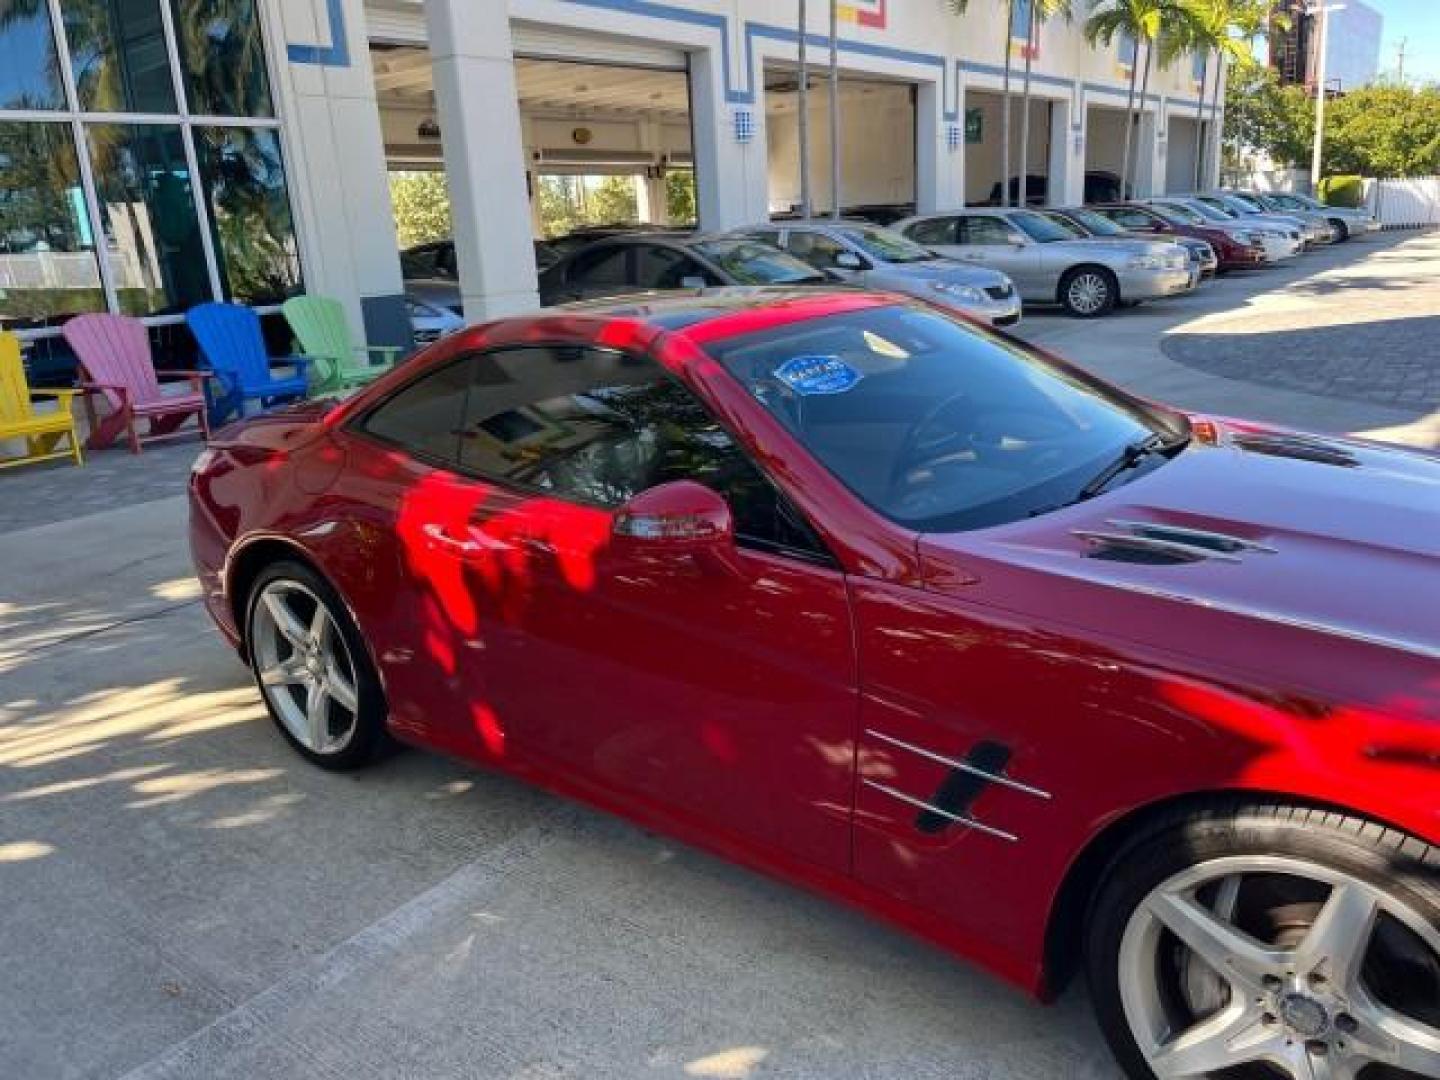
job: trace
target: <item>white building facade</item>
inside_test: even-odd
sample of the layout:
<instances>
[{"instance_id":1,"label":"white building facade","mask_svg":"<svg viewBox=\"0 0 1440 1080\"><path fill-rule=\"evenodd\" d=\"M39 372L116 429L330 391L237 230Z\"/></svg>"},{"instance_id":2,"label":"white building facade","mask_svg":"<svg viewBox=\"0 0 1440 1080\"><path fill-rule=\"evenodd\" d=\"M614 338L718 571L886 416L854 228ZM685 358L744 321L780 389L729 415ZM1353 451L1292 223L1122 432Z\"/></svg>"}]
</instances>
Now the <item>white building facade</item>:
<instances>
[{"instance_id":1,"label":"white building facade","mask_svg":"<svg viewBox=\"0 0 1440 1080\"><path fill-rule=\"evenodd\" d=\"M666 170L692 170L699 225L710 230L753 224L798 202L796 0L228 0L223 27L192 25L201 6L188 0L126 0L126 24L107 41L77 40L80 10L101 0L48 0L28 26L0 28L0 157L23 161L24 219L0 201L0 318L27 337L46 337L69 311L116 309L164 326L204 299L233 299L267 308L298 289L339 297L372 343L404 343L410 332L387 180L391 168L445 168L466 317L473 322L535 306L536 183L546 174L631 172L639 179L642 205L663 203ZM1014 62L1011 176L1020 170L1021 80L1027 47L1032 61L1028 170L1056 206L1084 201L1088 177L1121 172L1130 47L1089 48L1078 25L1054 20L1030 43L1004 32L1003 3L977 0L959 17L941 0L847 0L840 22L842 207L881 203L931 210L986 200L1001 182L1001 86L1006 48ZM1200 97L1203 62L1187 60L1150 76L1131 169L1136 194L1189 189L1218 180L1218 128ZM812 171L817 208L831 205L825 83L828 11L824 0L810 0ZM103 100L84 84L88 54L109 48L124 91ZM59 181L32 166L57 153L64 160ZM208 32L216 55L192 55ZM52 62L15 61L47 48Z\"/></svg>"}]
</instances>

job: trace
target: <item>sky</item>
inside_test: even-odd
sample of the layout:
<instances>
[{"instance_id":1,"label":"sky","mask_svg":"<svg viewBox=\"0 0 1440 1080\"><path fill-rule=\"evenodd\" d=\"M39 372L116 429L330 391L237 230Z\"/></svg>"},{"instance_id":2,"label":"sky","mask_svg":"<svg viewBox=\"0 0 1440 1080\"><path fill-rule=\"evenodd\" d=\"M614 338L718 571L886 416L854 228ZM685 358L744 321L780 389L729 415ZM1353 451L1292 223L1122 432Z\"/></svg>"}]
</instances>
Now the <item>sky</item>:
<instances>
[{"instance_id":1,"label":"sky","mask_svg":"<svg viewBox=\"0 0 1440 1080\"><path fill-rule=\"evenodd\" d=\"M1412 76L1431 81L1440 81L1440 3L1435 0L1366 0L1385 17L1385 24L1381 50L1380 69L1382 73L1393 73L1397 65L1397 50L1401 39L1407 39L1405 69L1407 82Z\"/></svg>"}]
</instances>

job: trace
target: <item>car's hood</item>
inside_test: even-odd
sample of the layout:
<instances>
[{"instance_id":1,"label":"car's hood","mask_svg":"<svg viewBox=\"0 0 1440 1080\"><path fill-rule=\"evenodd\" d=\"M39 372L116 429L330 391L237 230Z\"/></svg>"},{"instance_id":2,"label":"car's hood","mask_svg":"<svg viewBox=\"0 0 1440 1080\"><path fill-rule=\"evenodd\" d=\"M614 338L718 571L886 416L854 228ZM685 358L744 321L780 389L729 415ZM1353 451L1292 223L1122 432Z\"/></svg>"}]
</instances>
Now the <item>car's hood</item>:
<instances>
[{"instance_id":1,"label":"car's hood","mask_svg":"<svg viewBox=\"0 0 1440 1080\"><path fill-rule=\"evenodd\" d=\"M1329 637L1391 647L1429 660L1440 660L1440 455L1239 424L1207 422L1186 452L1142 478L1095 499L1018 524L973 533L925 537L925 547L948 562L951 575L976 574L975 588L984 593L987 564L997 576L1016 566L1187 605L1197 605L1268 624L1312 630ZM1204 648L1206 643L1181 638L1182 645Z\"/></svg>"},{"instance_id":2,"label":"car's hood","mask_svg":"<svg viewBox=\"0 0 1440 1080\"><path fill-rule=\"evenodd\" d=\"M868 274L868 282L876 286L898 285L908 281L936 281L981 288L999 286L1008 282L1008 277L997 271L943 258L938 258L924 262L878 265Z\"/></svg>"}]
</instances>

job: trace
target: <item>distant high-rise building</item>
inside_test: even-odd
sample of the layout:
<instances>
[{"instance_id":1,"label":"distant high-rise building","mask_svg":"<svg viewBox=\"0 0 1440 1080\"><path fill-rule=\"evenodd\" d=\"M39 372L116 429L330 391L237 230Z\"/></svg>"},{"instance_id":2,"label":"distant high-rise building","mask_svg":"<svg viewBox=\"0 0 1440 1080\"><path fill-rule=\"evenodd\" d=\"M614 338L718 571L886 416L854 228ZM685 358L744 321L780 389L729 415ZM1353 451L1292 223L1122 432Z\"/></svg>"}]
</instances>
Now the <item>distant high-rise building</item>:
<instances>
[{"instance_id":1,"label":"distant high-rise building","mask_svg":"<svg viewBox=\"0 0 1440 1080\"><path fill-rule=\"evenodd\" d=\"M1372 82L1378 73L1384 22L1383 15L1361 0L1344 0L1343 9L1329 12L1326 36L1326 79L1329 90L1343 92ZM1290 30L1276 32L1271 41L1270 63L1284 83L1314 87L1318 77L1319 26L1317 16L1304 13L1308 5L1300 0L1276 0L1275 12L1288 14L1291 22Z\"/></svg>"}]
</instances>

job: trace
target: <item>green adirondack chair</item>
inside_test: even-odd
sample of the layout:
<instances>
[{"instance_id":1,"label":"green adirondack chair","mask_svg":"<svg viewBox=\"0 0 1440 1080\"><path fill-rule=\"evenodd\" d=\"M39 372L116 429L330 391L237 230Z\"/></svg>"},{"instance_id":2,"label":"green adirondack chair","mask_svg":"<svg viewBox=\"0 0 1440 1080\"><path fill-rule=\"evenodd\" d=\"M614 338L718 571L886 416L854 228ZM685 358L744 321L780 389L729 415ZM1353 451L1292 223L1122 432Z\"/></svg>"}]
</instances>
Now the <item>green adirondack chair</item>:
<instances>
[{"instance_id":1,"label":"green adirondack chair","mask_svg":"<svg viewBox=\"0 0 1440 1080\"><path fill-rule=\"evenodd\" d=\"M285 302L282 311L299 344L299 355L310 362L310 387L313 394L340 391L365 386L393 368L402 347L358 346L353 343L343 306L334 299L316 296L299 296Z\"/></svg>"}]
</instances>

